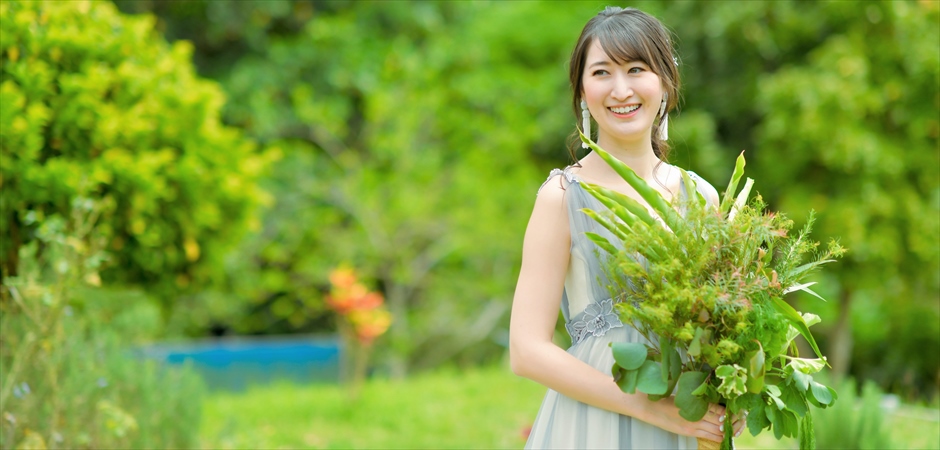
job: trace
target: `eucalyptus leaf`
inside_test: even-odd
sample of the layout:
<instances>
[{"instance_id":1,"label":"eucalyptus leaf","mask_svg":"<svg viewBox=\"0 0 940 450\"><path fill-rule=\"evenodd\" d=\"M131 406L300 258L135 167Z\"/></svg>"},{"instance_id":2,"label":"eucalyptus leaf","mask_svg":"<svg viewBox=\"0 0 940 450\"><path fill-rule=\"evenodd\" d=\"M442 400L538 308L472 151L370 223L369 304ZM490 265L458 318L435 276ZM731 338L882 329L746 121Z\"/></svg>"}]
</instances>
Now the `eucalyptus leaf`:
<instances>
[{"instance_id":1,"label":"eucalyptus leaf","mask_svg":"<svg viewBox=\"0 0 940 450\"><path fill-rule=\"evenodd\" d=\"M638 371L636 370L623 370L621 377L617 380L617 384L623 392L632 394L636 392Z\"/></svg>"},{"instance_id":2,"label":"eucalyptus leaf","mask_svg":"<svg viewBox=\"0 0 940 450\"><path fill-rule=\"evenodd\" d=\"M638 371L637 389L647 394L662 395L666 393L667 388L667 384L662 378L661 373L661 363L654 361L646 360Z\"/></svg>"},{"instance_id":3,"label":"eucalyptus leaf","mask_svg":"<svg viewBox=\"0 0 940 450\"><path fill-rule=\"evenodd\" d=\"M647 359L648 349L644 344L631 342L614 342L610 344L615 362L621 367L627 370L636 370L640 368Z\"/></svg>"},{"instance_id":4,"label":"eucalyptus leaf","mask_svg":"<svg viewBox=\"0 0 940 450\"><path fill-rule=\"evenodd\" d=\"M704 372L689 371L683 373L679 376L675 400L675 404L679 409L680 416L690 421L697 421L702 419L708 411L708 402L694 393L700 391L704 392L707 376Z\"/></svg>"}]
</instances>

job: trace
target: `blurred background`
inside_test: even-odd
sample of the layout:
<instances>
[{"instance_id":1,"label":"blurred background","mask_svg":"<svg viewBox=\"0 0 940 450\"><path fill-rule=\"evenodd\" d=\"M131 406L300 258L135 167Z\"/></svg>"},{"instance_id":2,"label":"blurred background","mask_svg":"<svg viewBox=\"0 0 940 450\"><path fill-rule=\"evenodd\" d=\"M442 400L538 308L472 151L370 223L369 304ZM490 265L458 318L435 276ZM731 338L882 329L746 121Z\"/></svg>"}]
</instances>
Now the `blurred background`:
<instances>
[{"instance_id":1,"label":"blurred background","mask_svg":"<svg viewBox=\"0 0 940 450\"><path fill-rule=\"evenodd\" d=\"M203 448L521 447L545 388L512 375L506 364L509 313L525 227L538 187L551 169L571 163L565 146L578 118L571 112L566 63L582 26L608 3L594 2L189 0L39 1L0 1L0 313L2 448ZM766 201L801 224L816 210L815 240L839 239L850 253L817 277L824 301L794 295L793 304L822 315L814 332L839 384L840 404L816 419L820 448L940 448L940 1L848 2L638 2L630 4L658 17L675 33L684 96L670 122L671 163L694 170L719 188L726 185L737 153L746 149L747 172ZM796 442L746 436L740 444L795 449Z\"/></svg>"}]
</instances>

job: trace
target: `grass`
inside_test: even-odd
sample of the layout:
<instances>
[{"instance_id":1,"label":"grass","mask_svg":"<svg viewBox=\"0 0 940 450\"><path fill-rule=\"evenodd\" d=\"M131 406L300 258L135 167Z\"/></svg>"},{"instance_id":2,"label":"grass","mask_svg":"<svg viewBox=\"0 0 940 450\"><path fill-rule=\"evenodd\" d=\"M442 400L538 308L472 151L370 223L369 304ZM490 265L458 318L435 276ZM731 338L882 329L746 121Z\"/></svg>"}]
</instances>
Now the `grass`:
<instances>
[{"instance_id":1,"label":"grass","mask_svg":"<svg viewBox=\"0 0 940 450\"><path fill-rule=\"evenodd\" d=\"M341 387L332 385L298 385L286 384L258 387L242 393L213 393L204 400L200 444L205 448L470 448L521 448L524 444L523 431L532 423L546 389L535 383L515 376L505 367L490 367L466 371L442 370L398 381L373 379L365 385L358 400L351 401ZM895 448L940 449L940 409L903 407L885 419ZM775 440L771 432L754 437L746 432L736 442L738 448L793 449L798 447L794 439Z\"/></svg>"}]
</instances>

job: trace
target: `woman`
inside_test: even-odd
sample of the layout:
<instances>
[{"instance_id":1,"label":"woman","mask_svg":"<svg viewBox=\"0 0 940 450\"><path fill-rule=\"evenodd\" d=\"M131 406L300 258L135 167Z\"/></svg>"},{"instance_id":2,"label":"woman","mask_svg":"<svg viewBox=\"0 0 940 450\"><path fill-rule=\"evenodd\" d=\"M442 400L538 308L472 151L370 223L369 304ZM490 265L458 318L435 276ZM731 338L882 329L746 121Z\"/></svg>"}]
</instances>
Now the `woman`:
<instances>
[{"instance_id":1,"label":"woman","mask_svg":"<svg viewBox=\"0 0 940 450\"><path fill-rule=\"evenodd\" d=\"M513 302L510 337L512 371L550 387L530 433L526 448L696 448L696 437L720 443L725 425L733 425L721 405L711 405L704 419L694 423L681 418L671 397L652 403L645 394L623 393L609 375L613 360L608 343L615 341L639 342L642 338L633 328L619 321L604 283L595 245L585 237L583 232L608 233L579 210L583 207L601 211L603 207L579 186L582 181L608 187L646 203L594 152L564 170L554 170L539 192L525 235L522 266ZM679 79L668 32L658 20L636 9L609 7L586 24L571 57L570 76L576 115L585 117L584 129L590 127L589 115L597 123L597 144L626 164L669 199L682 188L678 169L665 163L667 114L677 104ZM573 345L566 351L552 343L558 308L563 312ZM713 206L717 204L717 191L706 182L696 178L699 190ZM744 421L733 420L734 431L739 434Z\"/></svg>"}]
</instances>

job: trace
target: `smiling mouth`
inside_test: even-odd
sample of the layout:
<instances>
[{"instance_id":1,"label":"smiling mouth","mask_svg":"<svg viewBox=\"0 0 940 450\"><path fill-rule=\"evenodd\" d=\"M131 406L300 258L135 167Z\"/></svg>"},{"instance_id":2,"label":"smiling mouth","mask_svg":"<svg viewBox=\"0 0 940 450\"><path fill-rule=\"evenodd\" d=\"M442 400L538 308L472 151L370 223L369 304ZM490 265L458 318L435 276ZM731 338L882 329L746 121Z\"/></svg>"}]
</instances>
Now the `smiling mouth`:
<instances>
[{"instance_id":1,"label":"smiling mouth","mask_svg":"<svg viewBox=\"0 0 940 450\"><path fill-rule=\"evenodd\" d=\"M633 112L637 110L641 105L632 105L634 106L622 107L613 107L607 108L610 110L615 113L620 114L628 114Z\"/></svg>"}]
</instances>

